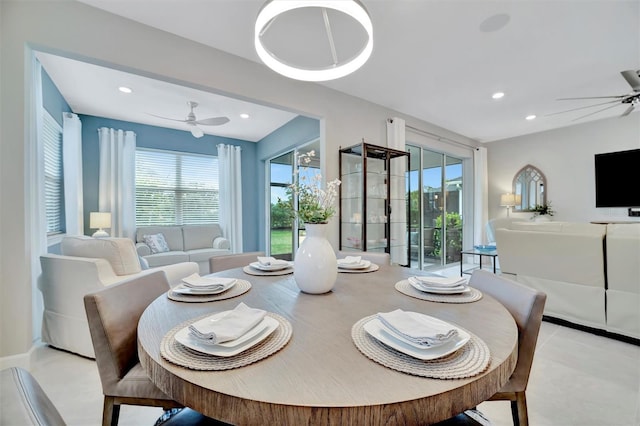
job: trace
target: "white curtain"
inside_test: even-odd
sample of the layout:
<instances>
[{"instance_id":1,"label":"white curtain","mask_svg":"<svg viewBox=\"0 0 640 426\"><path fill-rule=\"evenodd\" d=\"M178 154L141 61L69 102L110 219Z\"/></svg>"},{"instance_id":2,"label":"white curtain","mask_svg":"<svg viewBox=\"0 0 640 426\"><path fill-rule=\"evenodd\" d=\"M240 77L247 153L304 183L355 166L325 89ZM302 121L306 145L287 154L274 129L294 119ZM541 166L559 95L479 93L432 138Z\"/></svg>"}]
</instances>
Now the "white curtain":
<instances>
[{"instance_id":1,"label":"white curtain","mask_svg":"<svg viewBox=\"0 0 640 426\"><path fill-rule=\"evenodd\" d=\"M488 221L488 181L487 150L484 146L475 149L473 158L474 162L474 244L487 244L486 232L485 228Z\"/></svg>"},{"instance_id":2,"label":"white curtain","mask_svg":"<svg viewBox=\"0 0 640 426\"><path fill-rule=\"evenodd\" d=\"M63 155L64 190L66 226L66 233L72 235L84 235L83 207L82 155L82 127L80 119L76 114L70 113L63 113L63 143L62 147Z\"/></svg>"},{"instance_id":3,"label":"white curtain","mask_svg":"<svg viewBox=\"0 0 640 426\"><path fill-rule=\"evenodd\" d=\"M33 55L32 68L32 76L33 90L30 105L30 116L35 125L30 127L31 133L29 139L30 146L29 161L29 180L31 189L27 197L29 217L29 244L31 268L32 313L32 335L34 340L40 337L42 320L43 306L42 296L37 287L37 282L41 274L40 256L48 252L46 212L45 182L44 171L44 142L42 138L43 115L42 82L42 70L40 62Z\"/></svg>"},{"instance_id":4,"label":"white curtain","mask_svg":"<svg viewBox=\"0 0 640 426\"><path fill-rule=\"evenodd\" d=\"M219 168L219 186L220 224L224 237L230 241L231 249L232 253L241 253L243 250L243 243L242 220L243 216L242 205L241 153L241 148L238 146L217 144Z\"/></svg>"},{"instance_id":5,"label":"white curtain","mask_svg":"<svg viewBox=\"0 0 640 426\"><path fill-rule=\"evenodd\" d=\"M136 137L135 132L104 128L98 128L99 138L100 164L99 169L99 212L111 212L111 222L110 237L124 237L133 238L135 233L135 157Z\"/></svg>"},{"instance_id":6,"label":"white curtain","mask_svg":"<svg viewBox=\"0 0 640 426\"><path fill-rule=\"evenodd\" d=\"M395 264L406 265L409 261L407 257L408 247L408 231L406 203L402 202L392 202L391 217L387 218L391 223L391 232L393 244L390 253L390 261ZM406 164L405 156L400 158L391 160L391 186L390 188L392 200L404 200L406 190L405 186ZM387 120L387 147L397 150L405 151L406 147L406 137L405 120L393 117Z\"/></svg>"}]
</instances>

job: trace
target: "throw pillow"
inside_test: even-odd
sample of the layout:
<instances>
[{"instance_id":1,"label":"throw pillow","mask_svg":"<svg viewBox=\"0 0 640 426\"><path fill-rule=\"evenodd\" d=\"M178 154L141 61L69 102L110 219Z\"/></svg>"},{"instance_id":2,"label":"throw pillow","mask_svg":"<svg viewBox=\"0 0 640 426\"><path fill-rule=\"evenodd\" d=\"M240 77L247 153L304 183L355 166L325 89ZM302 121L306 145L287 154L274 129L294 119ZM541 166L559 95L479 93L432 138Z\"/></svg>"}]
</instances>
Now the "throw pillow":
<instances>
[{"instance_id":1,"label":"throw pillow","mask_svg":"<svg viewBox=\"0 0 640 426\"><path fill-rule=\"evenodd\" d=\"M170 250L164 237L162 233L150 235L143 235L144 242L150 247L152 254L158 253L169 252Z\"/></svg>"}]
</instances>

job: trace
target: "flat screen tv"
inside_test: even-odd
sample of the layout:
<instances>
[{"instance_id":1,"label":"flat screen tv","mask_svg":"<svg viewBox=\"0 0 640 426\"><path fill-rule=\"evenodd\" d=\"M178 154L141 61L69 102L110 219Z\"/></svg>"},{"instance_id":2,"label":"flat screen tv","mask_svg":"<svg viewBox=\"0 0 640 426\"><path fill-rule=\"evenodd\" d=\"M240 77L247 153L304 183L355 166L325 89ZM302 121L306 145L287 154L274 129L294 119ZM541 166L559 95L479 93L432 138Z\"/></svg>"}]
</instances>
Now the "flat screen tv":
<instances>
[{"instance_id":1,"label":"flat screen tv","mask_svg":"<svg viewBox=\"0 0 640 426\"><path fill-rule=\"evenodd\" d=\"M595 154L595 185L596 207L640 207L640 149L634 149L625 151Z\"/></svg>"}]
</instances>

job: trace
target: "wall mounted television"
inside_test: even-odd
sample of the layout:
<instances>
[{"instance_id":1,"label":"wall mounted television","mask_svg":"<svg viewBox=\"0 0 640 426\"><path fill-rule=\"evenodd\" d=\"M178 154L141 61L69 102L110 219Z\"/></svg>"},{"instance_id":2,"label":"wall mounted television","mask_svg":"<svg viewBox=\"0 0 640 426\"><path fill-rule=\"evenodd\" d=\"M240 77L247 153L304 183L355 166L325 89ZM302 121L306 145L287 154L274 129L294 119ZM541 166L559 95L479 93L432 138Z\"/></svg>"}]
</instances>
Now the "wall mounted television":
<instances>
[{"instance_id":1,"label":"wall mounted television","mask_svg":"<svg viewBox=\"0 0 640 426\"><path fill-rule=\"evenodd\" d=\"M640 207L640 149L632 150L595 154L595 185L596 207L625 207L629 208Z\"/></svg>"}]
</instances>

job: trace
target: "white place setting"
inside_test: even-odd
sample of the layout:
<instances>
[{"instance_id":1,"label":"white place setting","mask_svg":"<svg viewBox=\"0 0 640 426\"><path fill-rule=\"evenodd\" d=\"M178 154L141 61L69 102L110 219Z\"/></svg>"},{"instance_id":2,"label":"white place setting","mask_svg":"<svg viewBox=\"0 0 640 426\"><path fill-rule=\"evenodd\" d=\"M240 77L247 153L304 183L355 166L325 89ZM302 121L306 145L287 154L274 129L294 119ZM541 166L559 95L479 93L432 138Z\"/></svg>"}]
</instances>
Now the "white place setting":
<instances>
[{"instance_id":1,"label":"white place setting","mask_svg":"<svg viewBox=\"0 0 640 426\"><path fill-rule=\"evenodd\" d=\"M447 277L436 275L427 275L425 276L413 276L395 283L396 290L408 296L419 299L433 302L448 303L470 303L482 299L482 293L478 290L469 286L466 277Z\"/></svg>"},{"instance_id":2,"label":"white place setting","mask_svg":"<svg viewBox=\"0 0 640 426\"><path fill-rule=\"evenodd\" d=\"M436 318L420 313L397 309L390 312L380 313L361 319L352 327L352 338L359 350L370 359L392 369L413 375L443 379L471 377L484 371L489 366L490 356L488 348L478 337L459 327Z\"/></svg>"},{"instance_id":3,"label":"white place setting","mask_svg":"<svg viewBox=\"0 0 640 426\"><path fill-rule=\"evenodd\" d=\"M167 297L172 300L183 302L206 302L218 300L222 300L238 296L244 293L250 289L251 285L248 281L234 278L227 278L214 276L210 275L206 276L200 276L197 272L187 277L183 278L181 282L167 292Z\"/></svg>"},{"instance_id":4,"label":"white place setting","mask_svg":"<svg viewBox=\"0 0 640 426\"><path fill-rule=\"evenodd\" d=\"M245 366L275 353L287 343L291 336L292 329L288 321L279 315L260 309L252 308L241 302L233 309L199 317L181 324L170 331L163 339L161 346L162 356L169 361L191 369L202 370L223 370Z\"/></svg>"},{"instance_id":5,"label":"white place setting","mask_svg":"<svg viewBox=\"0 0 640 426\"><path fill-rule=\"evenodd\" d=\"M380 267L368 260L362 259L362 256L344 256L346 257L337 260L338 272L347 273L364 273L377 271Z\"/></svg>"},{"instance_id":6,"label":"white place setting","mask_svg":"<svg viewBox=\"0 0 640 426\"><path fill-rule=\"evenodd\" d=\"M293 262L288 261L271 257L258 256L256 261L251 263L243 268L244 272L251 275L258 275L262 276L267 275L272 275L276 276L281 275L285 275L293 273Z\"/></svg>"}]
</instances>

